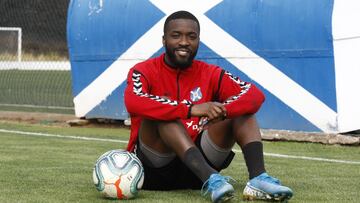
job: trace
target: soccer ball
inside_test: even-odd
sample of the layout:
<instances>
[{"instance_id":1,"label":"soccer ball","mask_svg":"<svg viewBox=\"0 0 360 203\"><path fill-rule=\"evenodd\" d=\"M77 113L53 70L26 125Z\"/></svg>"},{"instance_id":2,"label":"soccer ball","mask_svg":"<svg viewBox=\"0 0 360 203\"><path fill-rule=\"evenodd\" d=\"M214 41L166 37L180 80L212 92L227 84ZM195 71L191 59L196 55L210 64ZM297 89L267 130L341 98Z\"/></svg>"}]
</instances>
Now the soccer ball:
<instances>
[{"instance_id":1,"label":"soccer ball","mask_svg":"<svg viewBox=\"0 0 360 203\"><path fill-rule=\"evenodd\" d=\"M97 190L103 195L108 198L115 199L130 199L136 197L143 184L144 178L144 170L140 161L135 154L129 152L124 150L112 150L103 154L96 162L93 171L93 180Z\"/></svg>"}]
</instances>

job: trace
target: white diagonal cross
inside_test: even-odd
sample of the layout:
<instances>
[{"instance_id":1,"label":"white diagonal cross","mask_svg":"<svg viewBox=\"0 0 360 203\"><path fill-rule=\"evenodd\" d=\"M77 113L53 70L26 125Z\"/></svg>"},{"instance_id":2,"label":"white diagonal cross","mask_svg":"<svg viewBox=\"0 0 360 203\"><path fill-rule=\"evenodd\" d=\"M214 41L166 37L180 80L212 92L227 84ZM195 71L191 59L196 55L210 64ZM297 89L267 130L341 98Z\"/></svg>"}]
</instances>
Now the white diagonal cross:
<instances>
[{"instance_id":1,"label":"white diagonal cross","mask_svg":"<svg viewBox=\"0 0 360 203\"><path fill-rule=\"evenodd\" d=\"M223 0L171 0L149 0L158 8L168 15L178 10L186 10L191 12L198 17L201 25L201 41L219 55L223 57L244 73L257 82L282 101L316 126L323 131L328 132L332 132L337 130L336 121L337 114L325 104L262 58L258 56L218 26L203 14ZM85 115L109 96L126 78L129 69L137 63L150 57L162 47L161 39L163 26L165 20L167 16L165 16L140 38L109 67L90 84L77 95L74 99L76 115L80 117ZM287 87L288 91L284 91L284 87Z\"/></svg>"}]
</instances>

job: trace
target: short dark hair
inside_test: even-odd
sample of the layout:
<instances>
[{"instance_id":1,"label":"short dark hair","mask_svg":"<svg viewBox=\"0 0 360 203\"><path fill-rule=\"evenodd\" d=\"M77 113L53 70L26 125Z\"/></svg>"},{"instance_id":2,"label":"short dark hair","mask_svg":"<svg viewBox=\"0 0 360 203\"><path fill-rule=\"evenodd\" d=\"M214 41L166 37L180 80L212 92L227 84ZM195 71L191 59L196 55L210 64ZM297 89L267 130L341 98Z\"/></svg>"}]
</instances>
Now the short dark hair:
<instances>
[{"instance_id":1,"label":"short dark hair","mask_svg":"<svg viewBox=\"0 0 360 203\"><path fill-rule=\"evenodd\" d=\"M195 21L197 23L199 31L200 33L200 24L197 18L191 13L190 12L181 10L173 13L167 17L164 24L164 28L163 32L165 33L166 30L169 22L172 20L179 19L189 19Z\"/></svg>"}]
</instances>

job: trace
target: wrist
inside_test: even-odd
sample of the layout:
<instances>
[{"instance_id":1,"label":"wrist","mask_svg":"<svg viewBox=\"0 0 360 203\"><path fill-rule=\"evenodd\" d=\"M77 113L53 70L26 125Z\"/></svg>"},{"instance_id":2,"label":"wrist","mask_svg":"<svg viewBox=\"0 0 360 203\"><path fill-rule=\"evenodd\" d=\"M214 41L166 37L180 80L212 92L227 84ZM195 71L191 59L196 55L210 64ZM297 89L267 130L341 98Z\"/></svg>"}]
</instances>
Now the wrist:
<instances>
[{"instance_id":1,"label":"wrist","mask_svg":"<svg viewBox=\"0 0 360 203\"><path fill-rule=\"evenodd\" d=\"M188 111L188 113L187 118L191 118L192 116L192 110L194 105L192 104L190 104Z\"/></svg>"}]
</instances>

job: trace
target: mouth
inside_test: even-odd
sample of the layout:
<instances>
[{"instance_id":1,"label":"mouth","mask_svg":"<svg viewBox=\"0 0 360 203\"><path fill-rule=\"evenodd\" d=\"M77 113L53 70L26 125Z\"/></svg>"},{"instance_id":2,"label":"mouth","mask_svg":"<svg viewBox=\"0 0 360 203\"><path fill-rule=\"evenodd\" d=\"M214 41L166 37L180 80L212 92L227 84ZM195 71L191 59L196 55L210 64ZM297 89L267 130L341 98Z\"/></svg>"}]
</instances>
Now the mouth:
<instances>
[{"instance_id":1,"label":"mouth","mask_svg":"<svg viewBox=\"0 0 360 203\"><path fill-rule=\"evenodd\" d=\"M189 49L183 48L177 48L179 49L175 49L175 53L179 56L182 57L186 57L190 56L191 51Z\"/></svg>"}]
</instances>

